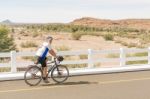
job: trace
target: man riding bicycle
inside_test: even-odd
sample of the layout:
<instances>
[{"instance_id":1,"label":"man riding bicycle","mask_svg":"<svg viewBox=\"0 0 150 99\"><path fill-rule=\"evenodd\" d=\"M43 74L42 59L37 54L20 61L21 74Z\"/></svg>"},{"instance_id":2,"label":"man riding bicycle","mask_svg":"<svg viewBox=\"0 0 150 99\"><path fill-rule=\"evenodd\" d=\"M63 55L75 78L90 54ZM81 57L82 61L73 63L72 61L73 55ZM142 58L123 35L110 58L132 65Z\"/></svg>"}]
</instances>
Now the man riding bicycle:
<instances>
[{"instance_id":1,"label":"man riding bicycle","mask_svg":"<svg viewBox=\"0 0 150 99\"><path fill-rule=\"evenodd\" d=\"M39 62L42 66L43 77L43 81L46 83L49 83L47 76L46 78L47 72L47 57L46 57L48 53L49 52L53 57L57 58L55 51L53 50L51 46L53 39L53 37L49 36L48 36L45 41L46 42L43 42L42 46L37 50L36 55L38 58L37 59L37 63L36 61L37 65Z\"/></svg>"}]
</instances>

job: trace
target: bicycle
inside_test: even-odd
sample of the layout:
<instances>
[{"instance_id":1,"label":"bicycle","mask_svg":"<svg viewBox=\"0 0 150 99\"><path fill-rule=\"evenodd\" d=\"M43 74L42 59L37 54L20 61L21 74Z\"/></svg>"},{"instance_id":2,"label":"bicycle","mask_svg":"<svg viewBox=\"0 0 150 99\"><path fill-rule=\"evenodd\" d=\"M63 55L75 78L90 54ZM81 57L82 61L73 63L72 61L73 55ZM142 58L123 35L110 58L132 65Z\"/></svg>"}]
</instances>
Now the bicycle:
<instances>
[{"instance_id":1,"label":"bicycle","mask_svg":"<svg viewBox=\"0 0 150 99\"><path fill-rule=\"evenodd\" d=\"M59 64L57 64L56 59L55 57L53 62L52 60L50 63L47 63L48 68L49 66L48 72L46 77L50 78L50 76L53 80L54 81L57 83L62 83L68 79L69 75L69 71L67 67L63 65ZM38 65L34 64L36 65L32 65L28 67L24 74L24 77L25 83L31 86L35 86L39 84L43 78L42 66L40 66L37 64Z\"/></svg>"}]
</instances>

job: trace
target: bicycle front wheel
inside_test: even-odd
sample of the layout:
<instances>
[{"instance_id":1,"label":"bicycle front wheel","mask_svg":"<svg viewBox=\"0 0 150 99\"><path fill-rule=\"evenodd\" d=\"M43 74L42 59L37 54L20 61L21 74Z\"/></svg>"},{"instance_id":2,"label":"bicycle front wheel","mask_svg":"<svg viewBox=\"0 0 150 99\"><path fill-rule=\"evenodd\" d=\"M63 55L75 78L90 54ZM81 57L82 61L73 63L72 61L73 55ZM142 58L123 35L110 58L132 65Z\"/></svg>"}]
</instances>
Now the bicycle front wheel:
<instances>
[{"instance_id":1,"label":"bicycle front wheel","mask_svg":"<svg viewBox=\"0 0 150 99\"><path fill-rule=\"evenodd\" d=\"M51 72L51 78L57 83L62 83L68 79L69 75L69 71L67 67L62 65L61 65L54 67L52 71Z\"/></svg>"},{"instance_id":2,"label":"bicycle front wheel","mask_svg":"<svg viewBox=\"0 0 150 99\"><path fill-rule=\"evenodd\" d=\"M25 72L24 77L25 83L31 86L35 86L39 84L41 82L42 78L42 71L39 67L35 66L31 66L33 67L29 67Z\"/></svg>"}]
</instances>

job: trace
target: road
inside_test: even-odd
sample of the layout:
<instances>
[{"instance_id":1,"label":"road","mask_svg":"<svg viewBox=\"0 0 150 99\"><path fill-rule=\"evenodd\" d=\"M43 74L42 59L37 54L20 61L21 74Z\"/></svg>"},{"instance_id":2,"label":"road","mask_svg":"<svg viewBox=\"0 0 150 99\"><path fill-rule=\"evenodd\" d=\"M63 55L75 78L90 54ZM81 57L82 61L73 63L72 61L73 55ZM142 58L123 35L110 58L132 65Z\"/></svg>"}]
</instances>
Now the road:
<instances>
[{"instance_id":1,"label":"road","mask_svg":"<svg viewBox=\"0 0 150 99\"><path fill-rule=\"evenodd\" d=\"M139 71L137 72L128 72L120 73L106 74L92 75L80 76L70 77L65 83L60 85L56 84L55 84L52 80L50 84L46 84L42 83L40 85L32 87L25 84L23 80L13 81L6 81L0 82L0 99L150 99L150 71Z\"/></svg>"}]
</instances>

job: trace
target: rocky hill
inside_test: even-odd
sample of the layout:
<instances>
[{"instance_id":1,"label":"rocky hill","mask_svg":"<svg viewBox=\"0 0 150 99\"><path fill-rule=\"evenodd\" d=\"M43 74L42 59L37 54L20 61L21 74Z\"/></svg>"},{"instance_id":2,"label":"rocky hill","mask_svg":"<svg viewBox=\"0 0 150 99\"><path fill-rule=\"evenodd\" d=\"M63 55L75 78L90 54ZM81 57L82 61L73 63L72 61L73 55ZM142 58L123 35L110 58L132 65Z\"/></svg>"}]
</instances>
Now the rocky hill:
<instances>
[{"instance_id":1,"label":"rocky hill","mask_svg":"<svg viewBox=\"0 0 150 99\"><path fill-rule=\"evenodd\" d=\"M150 19L131 19L117 20L113 20L99 19L87 17L82 17L84 18L77 19L72 22L71 23L71 24L78 25L84 25L94 27L111 27L115 26L124 27L136 28L141 29L150 29Z\"/></svg>"}]
</instances>

